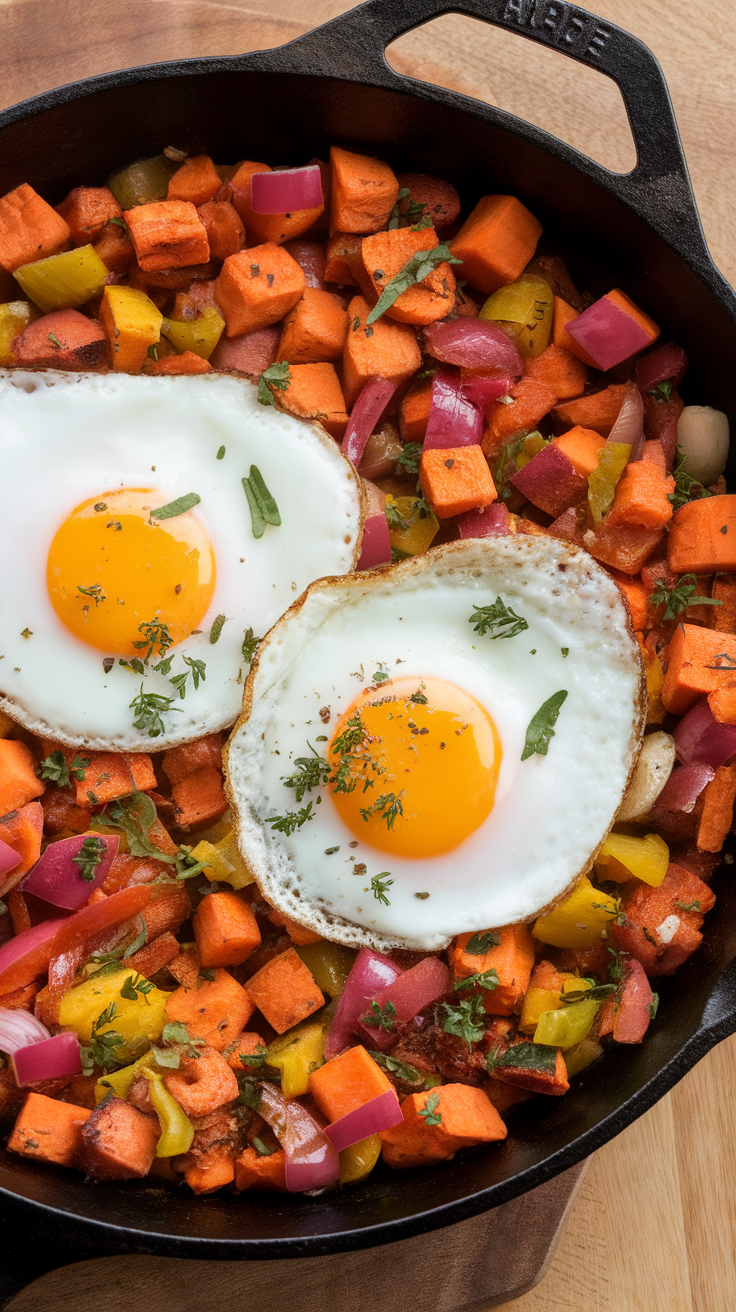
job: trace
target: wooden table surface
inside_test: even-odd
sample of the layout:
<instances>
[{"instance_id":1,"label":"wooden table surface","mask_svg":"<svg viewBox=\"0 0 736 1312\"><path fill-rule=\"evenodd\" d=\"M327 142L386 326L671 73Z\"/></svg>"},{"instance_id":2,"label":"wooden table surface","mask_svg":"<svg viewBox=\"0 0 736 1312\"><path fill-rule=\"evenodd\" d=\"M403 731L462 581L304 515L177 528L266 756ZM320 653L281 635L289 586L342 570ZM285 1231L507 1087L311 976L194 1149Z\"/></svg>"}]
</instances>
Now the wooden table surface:
<instances>
[{"instance_id":1,"label":"wooden table surface","mask_svg":"<svg viewBox=\"0 0 736 1312\"><path fill-rule=\"evenodd\" d=\"M506 1306L510 1312L726 1312L736 1304L736 1036L712 1052L670 1095L592 1159L552 1266L540 1286ZM4 52L0 103L6 104L75 78L133 64L203 54L228 54L276 46L351 7L341 0L85 0L0 0L0 47ZM466 18L450 15L398 40L388 54L395 69L471 94L535 122L614 169L627 170L634 163L634 151L619 93L611 82L558 54ZM596 0L594 12L640 36L658 56L669 83L707 239L717 264L736 283L736 155L732 143L736 96L736 6L728 0Z\"/></svg>"}]
</instances>

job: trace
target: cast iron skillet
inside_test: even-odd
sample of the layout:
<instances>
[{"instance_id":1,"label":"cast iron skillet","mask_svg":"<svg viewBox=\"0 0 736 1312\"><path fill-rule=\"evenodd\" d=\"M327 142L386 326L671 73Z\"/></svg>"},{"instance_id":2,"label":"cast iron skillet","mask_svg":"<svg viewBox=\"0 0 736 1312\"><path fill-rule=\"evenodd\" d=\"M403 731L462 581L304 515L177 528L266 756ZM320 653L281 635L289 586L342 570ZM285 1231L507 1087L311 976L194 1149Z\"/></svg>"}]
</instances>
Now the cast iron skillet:
<instances>
[{"instance_id":1,"label":"cast iron skillet","mask_svg":"<svg viewBox=\"0 0 736 1312\"><path fill-rule=\"evenodd\" d=\"M390 159L394 164L446 176L460 186L466 211L483 192L516 194L543 220L547 245L564 251L579 282L597 294L620 285L685 345L689 356L688 397L726 410L736 423L736 298L711 261L699 222L666 85L650 50L625 32L559 0L373 0L283 48L232 58L201 59L133 69L65 86L0 114L0 194L26 180L53 204L78 183L102 183L112 168L172 144L228 161L246 156L275 163L298 163L338 142ZM430 1171L376 1172L364 1187L313 1199L247 1194L198 1200L186 1191L139 1184L88 1185L78 1173L42 1168L4 1154L0 1159L0 1188L26 1222L80 1243L192 1257L288 1257L370 1246L462 1220L516 1196L577 1162L627 1126L673 1086L712 1046L736 1030L736 895L728 877L715 882L719 901L707 921L704 946L671 980L661 982L661 1010L642 1047L623 1047L586 1071L564 1099L534 1099L516 1110L507 1142ZM516 31L604 72L620 85L638 150L638 165L630 175L614 175L548 135L492 107L393 73L384 59L384 47L404 32L446 12L457 12Z\"/></svg>"}]
</instances>

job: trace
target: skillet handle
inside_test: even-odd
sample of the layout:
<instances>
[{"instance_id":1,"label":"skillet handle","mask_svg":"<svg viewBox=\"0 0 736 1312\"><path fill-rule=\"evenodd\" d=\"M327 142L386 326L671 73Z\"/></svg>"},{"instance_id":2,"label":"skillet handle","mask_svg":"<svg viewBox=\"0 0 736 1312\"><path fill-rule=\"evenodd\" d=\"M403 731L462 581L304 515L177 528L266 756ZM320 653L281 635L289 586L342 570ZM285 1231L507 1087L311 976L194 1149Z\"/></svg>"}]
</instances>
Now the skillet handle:
<instances>
[{"instance_id":1,"label":"skillet handle","mask_svg":"<svg viewBox=\"0 0 736 1312\"><path fill-rule=\"evenodd\" d=\"M395 86L408 80L392 71L385 60L385 48L403 34L447 13L457 13L501 27L559 51L610 77L621 90L638 156L636 168L629 174L616 174L584 157L586 171L629 205L678 248L687 247L690 261L711 263L700 222L670 97L661 67L649 47L623 29L562 0L368 0L292 44L307 48L322 72L359 81Z\"/></svg>"}]
</instances>

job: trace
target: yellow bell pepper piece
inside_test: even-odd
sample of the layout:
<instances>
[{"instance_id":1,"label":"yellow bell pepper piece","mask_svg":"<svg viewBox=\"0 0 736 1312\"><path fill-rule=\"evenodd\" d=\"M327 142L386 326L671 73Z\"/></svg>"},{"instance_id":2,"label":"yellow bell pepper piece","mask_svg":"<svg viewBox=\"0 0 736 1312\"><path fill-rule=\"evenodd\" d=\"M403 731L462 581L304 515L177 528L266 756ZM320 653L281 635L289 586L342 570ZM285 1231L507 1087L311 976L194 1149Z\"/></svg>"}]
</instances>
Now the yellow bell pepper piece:
<instances>
[{"instance_id":1,"label":"yellow bell pepper piece","mask_svg":"<svg viewBox=\"0 0 736 1312\"><path fill-rule=\"evenodd\" d=\"M339 1184L354 1183L365 1178L373 1169L377 1162L381 1152L382 1144L380 1135L374 1134L344 1150L340 1154Z\"/></svg>"},{"instance_id":2,"label":"yellow bell pepper piece","mask_svg":"<svg viewBox=\"0 0 736 1312\"><path fill-rule=\"evenodd\" d=\"M225 321L215 308L208 308L200 318L188 321L164 320L161 333L175 346L178 352L191 351L207 361L217 345L225 327Z\"/></svg>"},{"instance_id":3,"label":"yellow bell pepper piece","mask_svg":"<svg viewBox=\"0 0 736 1312\"><path fill-rule=\"evenodd\" d=\"M26 301L19 300L0 305L0 366L4 367L18 363L12 349L12 343L14 338L22 333L29 324L39 317L36 308Z\"/></svg>"},{"instance_id":4,"label":"yellow bell pepper piece","mask_svg":"<svg viewBox=\"0 0 736 1312\"><path fill-rule=\"evenodd\" d=\"M326 940L316 943L298 947L296 951L313 976L319 988L332 998L338 997L342 992L357 955L354 949Z\"/></svg>"},{"instance_id":5,"label":"yellow bell pepper piece","mask_svg":"<svg viewBox=\"0 0 736 1312\"><path fill-rule=\"evenodd\" d=\"M611 506L613 502L617 485L629 460L632 448L628 443L612 443L602 447L599 454L597 468L588 476L588 501L592 518L596 524L600 523Z\"/></svg>"},{"instance_id":6,"label":"yellow bell pepper piece","mask_svg":"<svg viewBox=\"0 0 736 1312\"><path fill-rule=\"evenodd\" d=\"M212 882L227 882L233 889L238 890L254 882L253 876L245 864L237 848L234 832L230 826L227 834L217 842L202 840L193 849L191 855L199 862L207 862L202 873Z\"/></svg>"},{"instance_id":7,"label":"yellow bell pepper piece","mask_svg":"<svg viewBox=\"0 0 736 1312\"><path fill-rule=\"evenodd\" d=\"M103 293L100 309L101 322L109 341L114 371L139 372L147 356L149 348L159 342L163 316L154 303L143 291L131 287L115 286L106 286Z\"/></svg>"},{"instance_id":8,"label":"yellow bell pepper piece","mask_svg":"<svg viewBox=\"0 0 736 1312\"><path fill-rule=\"evenodd\" d=\"M649 833L642 837L635 837L622 834L610 833L604 842L596 859L596 869L605 879L607 866L611 857L626 868L631 875L654 887L660 886L664 879L669 863L669 847L657 833Z\"/></svg>"},{"instance_id":9,"label":"yellow bell pepper piece","mask_svg":"<svg viewBox=\"0 0 736 1312\"><path fill-rule=\"evenodd\" d=\"M594 1062L603 1053L603 1048L596 1038L588 1034L581 1042L564 1052L564 1059L569 1079Z\"/></svg>"},{"instance_id":10,"label":"yellow bell pepper piece","mask_svg":"<svg viewBox=\"0 0 736 1312\"><path fill-rule=\"evenodd\" d=\"M150 1098L159 1120L161 1133L156 1150L156 1157L165 1158L188 1152L194 1136L194 1127L182 1108L165 1087L159 1073L144 1067L142 1073L150 1083Z\"/></svg>"},{"instance_id":11,"label":"yellow bell pepper piece","mask_svg":"<svg viewBox=\"0 0 736 1312\"><path fill-rule=\"evenodd\" d=\"M180 166L180 162L170 160L162 154L154 157L138 160L111 176L107 184L123 210L142 204L166 198L170 179Z\"/></svg>"},{"instance_id":12,"label":"yellow bell pepper piece","mask_svg":"<svg viewBox=\"0 0 736 1312\"><path fill-rule=\"evenodd\" d=\"M96 1104L101 1102L111 1089L117 1097L126 1099L132 1085L145 1068L152 1068L155 1064L155 1056L152 1051L148 1051L135 1062L118 1070L100 1077L96 1083L94 1092Z\"/></svg>"},{"instance_id":13,"label":"yellow bell pepper piece","mask_svg":"<svg viewBox=\"0 0 736 1312\"><path fill-rule=\"evenodd\" d=\"M122 1035L125 1045L133 1051L145 1041L151 1042L159 1040L166 1020L165 1007L170 994L154 987L146 994L136 993L135 1000L122 997L121 992L126 980L141 979L135 971L122 969L111 974L95 975L63 994L59 1006L59 1022L62 1027L74 1030L83 1044L90 1042L93 1027L101 1014L114 1003L115 1011L111 1020L100 1027L97 1033L102 1034L108 1031L115 1031Z\"/></svg>"},{"instance_id":14,"label":"yellow bell pepper piece","mask_svg":"<svg viewBox=\"0 0 736 1312\"><path fill-rule=\"evenodd\" d=\"M537 357L549 344L551 336L554 304L552 291L548 284L541 276L533 274L523 274L517 282L501 288L487 299L479 313L479 317L503 324L515 339L523 358L528 359Z\"/></svg>"},{"instance_id":15,"label":"yellow bell pepper piece","mask_svg":"<svg viewBox=\"0 0 736 1312\"><path fill-rule=\"evenodd\" d=\"M526 436L522 449L514 459L518 469L522 468L533 459L533 457L546 447L550 443L538 431L534 431Z\"/></svg>"},{"instance_id":16,"label":"yellow bell pepper piece","mask_svg":"<svg viewBox=\"0 0 736 1312\"><path fill-rule=\"evenodd\" d=\"M389 535L392 548L407 556L422 554L428 549L439 530L439 522L434 513L423 499L408 496L395 498L389 495L385 501L389 518ZM391 513L393 509L406 527L391 528Z\"/></svg>"},{"instance_id":17,"label":"yellow bell pepper piece","mask_svg":"<svg viewBox=\"0 0 736 1312\"><path fill-rule=\"evenodd\" d=\"M532 930L533 936L545 943L562 948L582 948L595 946L607 933L608 928L617 913L617 905L614 898L594 888L589 879L584 877L569 896L546 915L538 918Z\"/></svg>"},{"instance_id":18,"label":"yellow bell pepper piece","mask_svg":"<svg viewBox=\"0 0 736 1312\"><path fill-rule=\"evenodd\" d=\"M289 1098L304 1095L308 1090L309 1075L323 1063L327 1026L324 1022L316 1021L303 1024L274 1039L269 1046L266 1061L268 1065L276 1067L282 1072L281 1088L285 1097Z\"/></svg>"},{"instance_id":19,"label":"yellow bell pepper piece","mask_svg":"<svg viewBox=\"0 0 736 1312\"><path fill-rule=\"evenodd\" d=\"M533 1033L536 1028L541 1014L546 1011L553 1010L561 1006L559 991L532 987L527 990L524 999L519 1024L520 1031L527 1033Z\"/></svg>"},{"instance_id":20,"label":"yellow bell pepper piece","mask_svg":"<svg viewBox=\"0 0 736 1312\"><path fill-rule=\"evenodd\" d=\"M75 308L84 304L101 291L109 271L92 246L88 245L21 266L13 273L23 291L39 308L43 313L66 308Z\"/></svg>"},{"instance_id":21,"label":"yellow bell pepper piece","mask_svg":"<svg viewBox=\"0 0 736 1312\"><path fill-rule=\"evenodd\" d=\"M540 1016L533 1038L533 1042L566 1050L581 1042L588 1033L595 1019L599 1004L594 1000L583 1000L569 1005L562 1005L557 1009L545 1011Z\"/></svg>"},{"instance_id":22,"label":"yellow bell pepper piece","mask_svg":"<svg viewBox=\"0 0 736 1312\"><path fill-rule=\"evenodd\" d=\"M661 724L664 720L666 712L661 697L664 681L664 670L659 656L653 652L645 651L644 654L648 704L647 715L647 725L656 724Z\"/></svg>"}]
</instances>

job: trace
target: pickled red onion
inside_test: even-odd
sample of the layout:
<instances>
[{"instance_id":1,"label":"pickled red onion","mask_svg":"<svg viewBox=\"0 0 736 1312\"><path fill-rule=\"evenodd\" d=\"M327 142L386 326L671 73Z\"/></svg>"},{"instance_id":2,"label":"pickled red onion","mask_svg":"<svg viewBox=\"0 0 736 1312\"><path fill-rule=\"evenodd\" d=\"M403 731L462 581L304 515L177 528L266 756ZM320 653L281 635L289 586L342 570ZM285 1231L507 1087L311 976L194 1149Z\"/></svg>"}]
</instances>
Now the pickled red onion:
<instances>
[{"instance_id":1,"label":"pickled red onion","mask_svg":"<svg viewBox=\"0 0 736 1312\"><path fill-rule=\"evenodd\" d=\"M251 208L256 214L290 214L297 211L322 207L324 203L321 172L318 164L298 168L254 173L251 179Z\"/></svg>"},{"instance_id":2,"label":"pickled red onion","mask_svg":"<svg viewBox=\"0 0 736 1312\"><path fill-rule=\"evenodd\" d=\"M12 1054L11 1061L14 1068L17 1082L20 1087L41 1081L80 1074L82 1070L79 1039L74 1032L63 1032L19 1048Z\"/></svg>"},{"instance_id":3,"label":"pickled red onion","mask_svg":"<svg viewBox=\"0 0 736 1312\"><path fill-rule=\"evenodd\" d=\"M338 1153L372 1135L401 1123L403 1116L397 1095L393 1090L386 1090L383 1094L379 1095L326 1127L324 1133Z\"/></svg>"}]
</instances>

